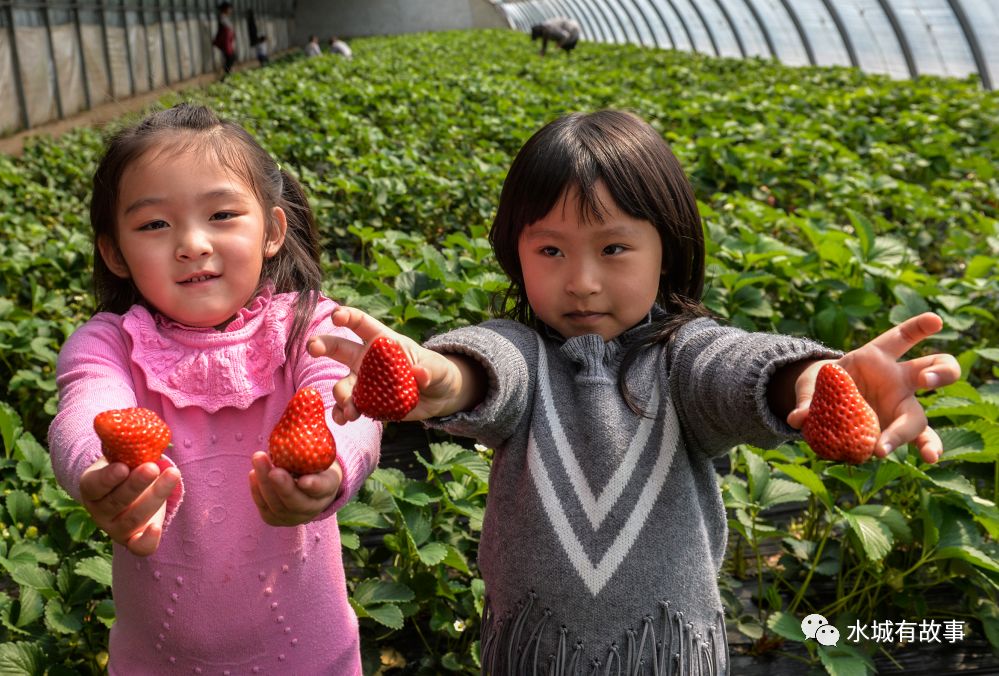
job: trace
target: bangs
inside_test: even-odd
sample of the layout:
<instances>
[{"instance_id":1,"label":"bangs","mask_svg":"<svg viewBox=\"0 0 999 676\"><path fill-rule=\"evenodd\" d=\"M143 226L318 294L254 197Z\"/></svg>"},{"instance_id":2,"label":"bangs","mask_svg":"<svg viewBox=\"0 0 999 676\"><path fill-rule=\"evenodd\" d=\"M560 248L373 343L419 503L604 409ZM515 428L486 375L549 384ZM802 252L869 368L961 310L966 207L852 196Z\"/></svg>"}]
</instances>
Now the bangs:
<instances>
[{"instance_id":1,"label":"bangs","mask_svg":"<svg viewBox=\"0 0 999 676\"><path fill-rule=\"evenodd\" d=\"M225 129L222 124L212 128L203 130L189 130L179 133L174 129L164 129L148 135L142 139L143 147L136 154L137 160L153 162L163 158L172 158L188 153L193 153L204 161L215 161L230 177L248 187L251 191L262 203L266 203L264 191L258 183L252 162L253 154L240 137Z\"/></svg>"}]
</instances>

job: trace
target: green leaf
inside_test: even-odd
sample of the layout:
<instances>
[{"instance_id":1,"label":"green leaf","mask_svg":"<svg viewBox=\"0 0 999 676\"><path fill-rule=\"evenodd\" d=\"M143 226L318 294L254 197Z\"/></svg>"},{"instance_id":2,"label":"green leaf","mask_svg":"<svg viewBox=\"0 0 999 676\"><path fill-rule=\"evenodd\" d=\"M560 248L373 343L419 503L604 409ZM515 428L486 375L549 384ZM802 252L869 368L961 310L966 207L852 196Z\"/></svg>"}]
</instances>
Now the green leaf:
<instances>
[{"instance_id":1,"label":"green leaf","mask_svg":"<svg viewBox=\"0 0 999 676\"><path fill-rule=\"evenodd\" d=\"M447 553L442 562L446 565L462 572L467 575L471 573L465 556L462 552L452 545L447 545Z\"/></svg>"},{"instance_id":2,"label":"green leaf","mask_svg":"<svg viewBox=\"0 0 999 676\"><path fill-rule=\"evenodd\" d=\"M30 626L43 615L45 606L42 594L37 590L28 586L22 586L20 589L19 599L20 605L17 617L15 621L15 625L20 628L25 628Z\"/></svg>"},{"instance_id":3,"label":"green leaf","mask_svg":"<svg viewBox=\"0 0 999 676\"><path fill-rule=\"evenodd\" d=\"M442 562L447 555L448 549L445 544L438 542L431 542L418 549L418 556L423 563L428 566L434 566Z\"/></svg>"},{"instance_id":4,"label":"green leaf","mask_svg":"<svg viewBox=\"0 0 999 676\"><path fill-rule=\"evenodd\" d=\"M943 559L956 558L993 573L999 573L999 562L978 548L968 545L960 546L940 546L935 552L933 559Z\"/></svg>"},{"instance_id":5,"label":"green leaf","mask_svg":"<svg viewBox=\"0 0 999 676\"><path fill-rule=\"evenodd\" d=\"M856 535L867 558L872 561L880 561L888 554L892 547L893 537L891 530L883 523L876 518L862 514L847 512L844 515L852 531Z\"/></svg>"},{"instance_id":6,"label":"green leaf","mask_svg":"<svg viewBox=\"0 0 999 676\"><path fill-rule=\"evenodd\" d=\"M824 474L840 481L850 487L859 499L862 494L863 487L868 481L875 471L868 466L857 466L837 464L831 464L824 469Z\"/></svg>"},{"instance_id":7,"label":"green leaf","mask_svg":"<svg viewBox=\"0 0 999 676\"><path fill-rule=\"evenodd\" d=\"M342 527L371 528L387 528L390 524L381 513L369 505L357 500L352 500L341 507L337 512L336 516L338 524Z\"/></svg>"},{"instance_id":8,"label":"green leaf","mask_svg":"<svg viewBox=\"0 0 999 676\"><path fill-rule=\"evenodd\" d=\"M393 604L384 604L371 607L365 609L367 616L373 619L383 625L391 629L398 630L402 629L404 625L404 619L403 614L399 607Z\"/></svg>"},{"instance_id":9,"label":"green leaf","mask_svg":"<svg viewBox=\"0 0 999 676\"><path fill-rule=\"evenodd\" d=\"M396 582L388 582L377 579L370 578L360 582L355 589L353 597L356 602L365 607L375 604L386 603L399 603L411 601L415 598L414 592L406 585Z\"/></svg>"},{"instance_id":10,"label":"green leaf","mask_svg":"<svg viewBox=\"0 0 999 676\"><path fill-rule=\"evenodd\" d=\"M749 482L751 499L755 502L759 501L765 487L770 478L770 470L765 460L760 455L749 449L743 446L742 454L746 461L747 467L747 477Z\"/></svg>"},{"instance_id":11,"label":"green leaf","mask_svg":"<svg viewBox=\"0 0 999 676\"><path fill-rule=\"evenodd\" d=\"M782 503L803 502L808 499L810 492L808 488L798 483L782 479L771 477L766 484L759 501L762 508L769 508Z\"/></svg>"},{"instance_id":12,"label":"green leaf","mask_svg":"<svg viewBox=\"0 0 999 676\"><path fill-rule=\"evenodd\" d=\"M23 587L28 587L43 592L47 591L54 592L55 575L51 572L31 563L12 562L5 558L0 558L0 565L7 569L13 580Z\"/></svg>"},{"instance_id":13,"label":"green leaf","mask_svg":"<svg viewBox=\"0 0 999 676\"><path fill-rule=\"evenodd\" d=\"M20 417L12 406L4 402L0 401L0 437L2 437L4 451L7 457L11 456L14 446L16 440L20 435L23 429Z\"/></svg>"},{"instance_id":14,"label":"green leaf","mask_svg":"<svg viewBox=\"0 0 999 676\"><path fill-rule=\"evenodd\" d=\"M892 308L890 315L890 320L896 324L930 310L929 306L925 299L915 290L903 284L897 284L893 289L894 294L901 304Z\"/></svg>"},{"instance_id":15,"label":"green leaf","mask_svg":"<svg viewBox=\"0 0 999 676\"><path fill-rule=\"evenodd\" d=\"M842 636L838 645L834 647L818 646L819 657L829 676L867 676L876 673L870 659L848 645L844 645Z\"/></svg>"},{"instance_id":16,"label":"green leaf","mask_svg":"<svg viewBox=\"0 0 999 676\"><path fill-rule=\"evenodd\" d=\"M802 465L795 465L783 463L775 463L772 468L787 475L809 490L814 495L822 501L827 507L831 507L831 500L827 489L825 485L817 474L809 468Z\"/></svg>"},{"instance_id":17,"label":"green leaf","mask_svg":"<svg viewBox=\"0 0 999 676\"><path fill-rule=\"evenodd\" d=\"M777 635L787 639L799 642L804 642L806 638L801 628L802 620L788 613L781 611L777 611L770 615L767 621L768 627Z\"/></svg>"},{"instance_id":18,"label":"green leaf","mask_svg":"<svg viewBox=\"0 0 999 676\"><path fill-rule=\"evenodd\" d=\"M67 634L74 634L80 631L83 627L82 610L67 610L59 599L50 599L46 605L45 610L45 623L48 630L56 633Z\"/></svg>"},{"instance_id":19,"label":"green leaf","mask_svg":"<svg viewBox=\"0 0 999 676\"><path fill-rule=\"evenodd\" d=\"M43 647L38 643L18 642L8 642L0 644L0 673L12 676L35 676L44 672L43 666L45 663Z\"/></svg>"},{"instance_id":20,"label":"green leaf","mask_svg":"<svg viewBox=\"0 0 999 676\"><path fill-rule=\"evenodd\" d=\"M849 514L871 517L886 525L895 539L907 542L912 541L912 533L905 516L895 508L887 505L868 504L857 506L849 510Z\"/></svg>"},{"instance_id":21,"label":"green leaf","mask_svg":"<svg viewBox=\"0 0 999 676\"><path fill-rule=\"evenodd\" d=\"M7 495L5 503L9 515L14 524L22 524L26 525L30 523L34 512L34 504L29 494L22 490L13 490Z\"/></svg>"},{"instance_id":22,"label":"green leaf","mask_svg":"<svg viewBox=\"0 0 999 676\"><path fill-rule=\"evenodd\" d=\"M83 559L76 564L74 571L77 574L91 579L107 587L111 587L112 577L112 568L111 561L104 557L98 556L94 556Z\"/></svg>"},{"instance_id":23,"label":"green leaf","mask_svg":"<svg viewBox=\"0 0 999 676\"><path fill-rule=\"evenodd\" d=\"M97 527L88 513L81 509L70 514L67 518L65 524L66 529L73 541L78 542L86 542L96 531Z\"/></svg>"},{"instance_id":24,"label":"green leaf","mask_svg":"<svg viewBox=\"0 0 999 676\"><path fill-rule=\"evenodd\" d=\"M934 484L943 488L960 493L973 496L978 494L975 488L966 477L957 473L953 468L947 468L934 468L928 469L925 473L926 477Z\"/></svg>"},{"instance_id":25,"label":"green leaf","mask_svg":"<svg viewBox=\"0 0 999 676\"><path fill-rule=\"evenodd\" d=\"M354 551L358 550L361 545L360 538L358 534L354 532L345 530L340 530L340 538L342 547L349 550Z\"/></svg>"}]
</instances>

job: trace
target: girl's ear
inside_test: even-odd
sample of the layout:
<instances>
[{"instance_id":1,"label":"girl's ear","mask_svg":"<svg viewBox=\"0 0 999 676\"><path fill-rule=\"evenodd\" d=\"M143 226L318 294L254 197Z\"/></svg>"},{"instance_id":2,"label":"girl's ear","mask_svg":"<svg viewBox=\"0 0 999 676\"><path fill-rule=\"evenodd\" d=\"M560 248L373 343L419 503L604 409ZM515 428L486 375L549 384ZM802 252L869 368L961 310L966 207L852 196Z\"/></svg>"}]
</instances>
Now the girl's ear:
<instances>
[{"instance_id":1,"label":"girl's ear","mask_svg":"<svg viewBox=\"0 0 999 676\"><path fill-rule=\"evenodd\" d=\"M284 242L287 230L287 218L284 210L280 207L274 206L271 212L271 221L264 247L264 258L270 258L277 254Z\"/></svg>"},{"instance_id":2,"label":"girl's ear","mask_svg":"<svg viewBox=\"0 0 999 676\"><path fill-rule=\"evenodd\" d=\"M98 249L105 264L111 272L122 279L126 279L130 278L130 272L118 247L108 235L99 235L97 241Z\"/></svg>"}]
</instances>

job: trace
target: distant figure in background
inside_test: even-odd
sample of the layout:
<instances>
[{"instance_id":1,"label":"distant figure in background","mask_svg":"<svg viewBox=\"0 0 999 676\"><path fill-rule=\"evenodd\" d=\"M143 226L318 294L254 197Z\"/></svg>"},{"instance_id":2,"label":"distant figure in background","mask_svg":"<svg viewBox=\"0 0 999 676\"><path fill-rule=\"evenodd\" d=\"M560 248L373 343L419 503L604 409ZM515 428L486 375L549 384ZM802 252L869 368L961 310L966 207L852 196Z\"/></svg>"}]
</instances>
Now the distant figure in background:
<instances>
[{"instance_id":1,"label":"distant figure in background","mask_svg":"<svg viewBox=\"0 0 999 676\"><path fill-rule=\"evenodd\" d=\"M256 55L261 67L266 66L269 62L269 56L268 39L266 35L259 36L255 47Z\"/></svg>"},{"instance_id":2,"label":"distant figure in background","mask_svg":"<svg viewBox=\"0 0 999 676\"><path fill-rule=\"evenodd\" d=\"M545 56L548 40L553 41L568 54L577 44L580 34L580 25L574 20L564 17L554 17L532 27L531 37L532 41L542 38L542 45L540 51L540 56Z\"/></svg>"},{"instance_id":3,"label":"distant figure in background","mask_svg":"<svg viewBox=\"0 0 999 676\"><path fill-rule=\"evenodd\" d=\"M330 53L340 55L348 60L352 59L352 51L348 44L336 36L330 38L329 47Z\"/></svg>"},{"instance_id":4,"label":"distant figure in background","mask_svg":"<svg viewBox=\"0 0 999 676\"><path fill-rule=\"evenodd\" d=\"M321 53L321 49L317 35L311 35L307 44L304 49L305 55L308 57L319 56Z\"/></svg>"},{"instance_id":5,"label":"distant figure in background","mask_svg":"<svg viewBox=\"0 0 999 676\"><path fill-rule=\"evenodd\" d=\"M224 71L220 81L224 81L231 72L236 60L235 39L235 31L231 17L233 10L232 2L223 2L218 5L218 28L212 44L222 52L224 62L223 66Z\"/></svg>"}]
</instances>

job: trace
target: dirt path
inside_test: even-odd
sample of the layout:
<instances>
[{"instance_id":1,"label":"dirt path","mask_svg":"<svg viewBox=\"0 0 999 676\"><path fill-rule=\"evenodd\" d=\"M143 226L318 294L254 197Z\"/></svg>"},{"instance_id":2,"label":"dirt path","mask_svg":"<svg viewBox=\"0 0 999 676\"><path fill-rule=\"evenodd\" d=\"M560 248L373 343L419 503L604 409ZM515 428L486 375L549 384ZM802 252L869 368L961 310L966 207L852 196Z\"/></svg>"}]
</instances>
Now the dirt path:
<instances>
[{"instance_id":1,"label":"dirt path","mask_svg":"<svg viewBox=\"0 0 999 676\"><path fill-rule=\"evenodd\" d=\"M175 92L206 85L218 80L220 73L206 73L125 99L117 100L101 104L89 110L85 110L61 120L53 121L0 139L0 153L18 156L22 153L25 142L30 137L41 135L58 136L75 128L83 126L100 125L128 113L150 106L161 97L171 91ZM256 61L246 61L235 66L236 71L257 67Z\"/></svg>"}]
</instances>

